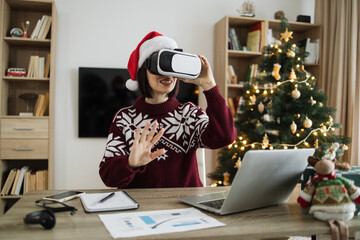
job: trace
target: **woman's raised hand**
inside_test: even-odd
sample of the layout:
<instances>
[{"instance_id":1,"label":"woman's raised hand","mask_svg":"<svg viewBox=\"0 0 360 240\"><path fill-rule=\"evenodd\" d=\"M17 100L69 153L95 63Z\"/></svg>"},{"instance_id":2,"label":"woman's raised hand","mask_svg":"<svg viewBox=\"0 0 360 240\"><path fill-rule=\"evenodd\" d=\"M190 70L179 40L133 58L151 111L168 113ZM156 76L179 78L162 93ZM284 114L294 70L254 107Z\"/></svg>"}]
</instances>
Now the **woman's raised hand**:
<instances>
[{"instance_id":1,"label":"woman's raised hand","mask_svg":"<svg viewBox=\"0 0 360 240\"><path fill-rule=\"evenodd\" d=\"M133 144L128 160L128 165L132 168L140 167L147 164L158 157L165 153L166 151L165 149L161 149L151 152L152 148L161 137L164 133L164 129L162 129L155 135L159 122L155 121L149 132L149 130L151 123L147 122L142 132L141 131L141 127L137 128Z\"/></svg>"}]
</instances>

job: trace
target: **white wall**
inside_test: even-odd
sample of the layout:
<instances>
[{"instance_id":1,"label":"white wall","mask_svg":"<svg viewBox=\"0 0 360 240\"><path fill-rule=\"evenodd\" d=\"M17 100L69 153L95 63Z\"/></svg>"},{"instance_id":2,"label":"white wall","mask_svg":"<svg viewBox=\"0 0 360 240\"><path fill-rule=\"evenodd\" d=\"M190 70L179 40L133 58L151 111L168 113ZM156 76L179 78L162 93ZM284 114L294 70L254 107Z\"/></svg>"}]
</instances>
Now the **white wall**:
<instances>
[{"instance_id":1,"label":"white wall","mask_svg":"<svg viewBox=\"0 0 360 240\"><path fill-rule=\"evenodd\" d=\"M105 188L98 174L98 166L103 155L106 142L106 139L77 138L78 126L78 67L104 67L125 68L130 54L144 35L153 30L175 39L185 51L205 55L213 67L213 27L216 22L226 15L239 15L236 11L241 5L243 1L235 0L184 0L178 1L167 0L55 0L58 12L56 71L55 122L55 189L84 188ZM314 0L254 0L256 11L256 17L265 18L272 18L277 10L283 10L290 21L295 21L297 15L304 14L314 16Z\"/></svg>"}]
</instances>

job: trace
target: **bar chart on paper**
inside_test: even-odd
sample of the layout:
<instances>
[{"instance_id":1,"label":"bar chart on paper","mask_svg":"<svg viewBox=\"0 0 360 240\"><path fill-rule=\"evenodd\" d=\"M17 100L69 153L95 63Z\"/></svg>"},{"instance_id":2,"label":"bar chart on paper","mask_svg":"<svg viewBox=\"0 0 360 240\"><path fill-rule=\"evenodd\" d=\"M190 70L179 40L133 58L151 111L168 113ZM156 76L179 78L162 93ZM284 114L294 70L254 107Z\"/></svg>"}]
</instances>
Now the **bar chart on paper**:
<instances>
[{"instance_id":1,"label":"bar chart on paper","mask_svg":"<svg viewBox=\"0 0 360 240\"><path fill-rule=\"evenodd\" d=\"M178 209L142 212L124 213L114 214L98 215L113 238L123 238L149 235L176 232L180 232L222 226L226 225L213 218L209 217L200 211L194 208L188 208L184 209Z\"/></svg>"}]
</instances>

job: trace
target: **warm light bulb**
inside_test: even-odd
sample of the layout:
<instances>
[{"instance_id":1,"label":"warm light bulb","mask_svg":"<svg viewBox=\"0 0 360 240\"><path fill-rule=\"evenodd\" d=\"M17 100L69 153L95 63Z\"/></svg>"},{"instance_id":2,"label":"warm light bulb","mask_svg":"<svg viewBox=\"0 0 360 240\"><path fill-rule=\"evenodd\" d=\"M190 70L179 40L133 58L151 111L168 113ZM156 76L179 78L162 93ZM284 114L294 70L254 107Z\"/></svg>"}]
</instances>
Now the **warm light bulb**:
<instances>
[{"instance_id":1,"label":"warm light bulb","mask_svg":"<svg viewBox=\"0 0 360 240\"><path fill-rule=\"evenodd\" d=\"M243 146L239 149L242 151L246 150L245 149L245 147Z\"/></svg>"}]
</instances>

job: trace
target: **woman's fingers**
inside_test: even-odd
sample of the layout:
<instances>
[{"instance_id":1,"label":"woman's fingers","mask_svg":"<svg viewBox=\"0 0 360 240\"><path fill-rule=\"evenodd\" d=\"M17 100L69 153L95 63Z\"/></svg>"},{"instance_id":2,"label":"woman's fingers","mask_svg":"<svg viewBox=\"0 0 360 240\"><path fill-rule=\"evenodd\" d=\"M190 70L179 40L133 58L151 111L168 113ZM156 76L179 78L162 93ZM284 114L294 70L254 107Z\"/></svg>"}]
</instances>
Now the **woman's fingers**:
<instances>
[{"instance_id":1,"label":"woman's fingers","mask_svg":"<svg viewBox=\"0 0 360 240\"><path fill-rule=\"evenodd\" d=\"M141 134L140 141L141 142L142 142L146 140L146 135L147 137L148 130L150 126L150 122L147 122L145 125L145 126Z\"/></svg>"},{"instance_id":2,"label":"woman's fingers","mask_svg":"<svg viewBox=\"0 0 360 240\"><path fill-rule=\"evenodd\" d=\"M151 153L150 155L151 161L148 162L150 162L158 157L162 155L167 151L163 148L163 149L156 150L156 151Z\"/></svg>"},{"instance_id":3,"label":"woman's fingers","mask_svg":"<svg viewBox=\"0 0 360 240\"><path fill-rule=\"evenodd\" d=\"M164 132L164 131L163 127L153 138L151 141L152 145L154 145L162 136Z\"/></svg>"},{"instance_id":4,"label":"woman's fingers","mask_svg":"<svg viewBox=\"0 0 360 240\"><path fill-rule=\"evenodd\" d=\"M134 143L138 143L139 141L141 129L141 127L137 127L137 128L134 139Z\"/></svg>"},{"instance_id":5,"label":"woman's fingers","mask_svg":"<svg viewBox=\"0 0 360 240\"><path fill-rule=\"evenodd\" d=\"M158 125L157 121L155 121L148 135L147 136L147 141L151 141L153 137L154 136Z\"/></svg>"}]
</instances>

